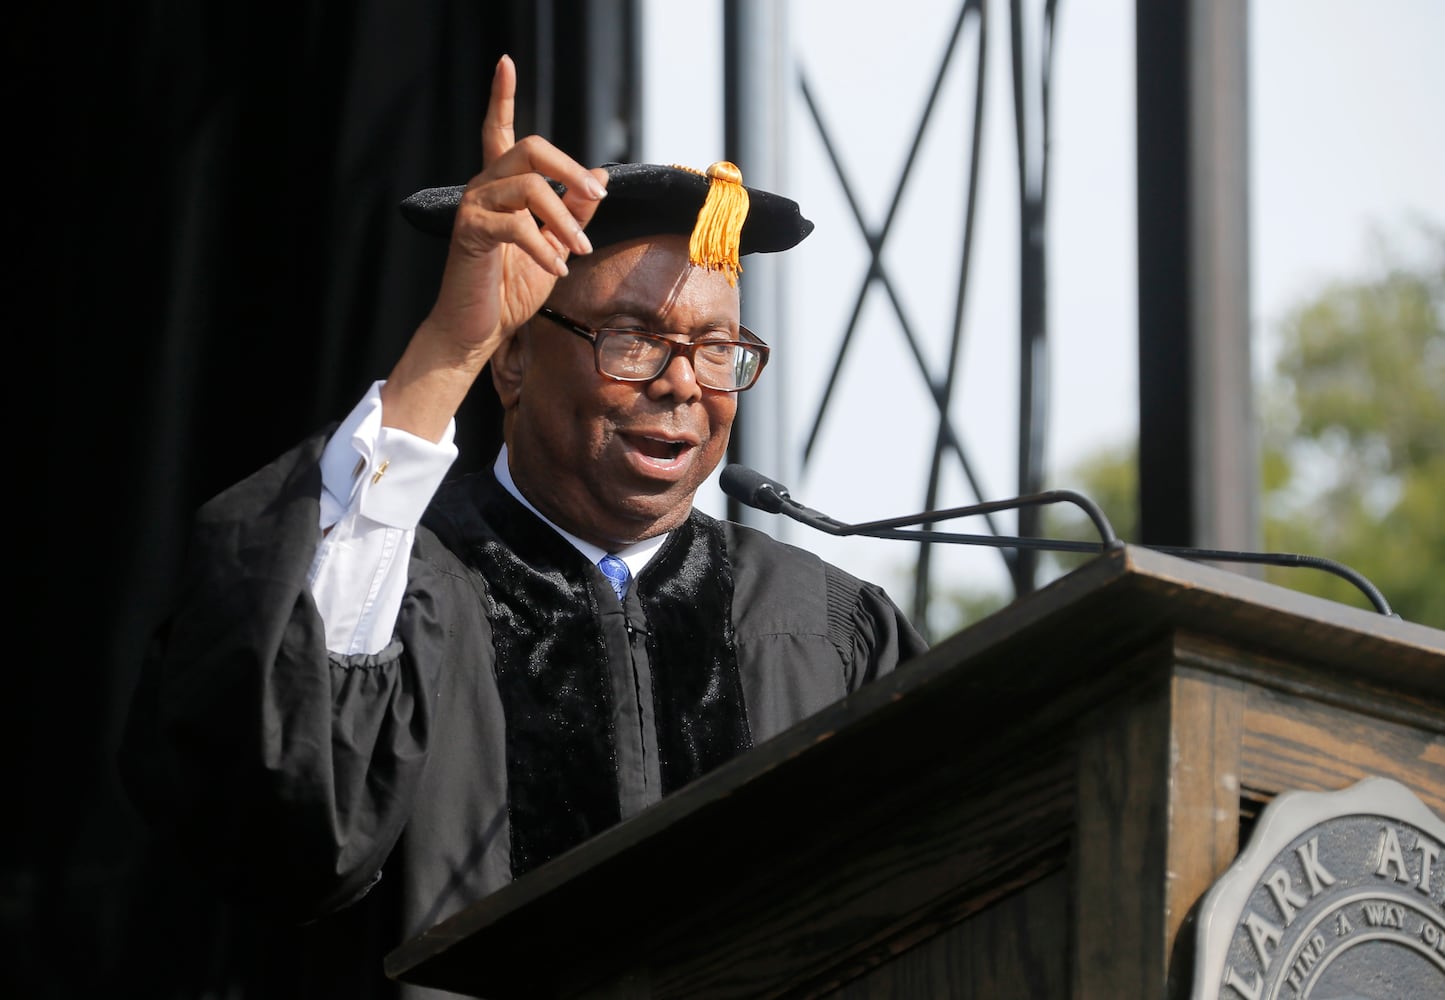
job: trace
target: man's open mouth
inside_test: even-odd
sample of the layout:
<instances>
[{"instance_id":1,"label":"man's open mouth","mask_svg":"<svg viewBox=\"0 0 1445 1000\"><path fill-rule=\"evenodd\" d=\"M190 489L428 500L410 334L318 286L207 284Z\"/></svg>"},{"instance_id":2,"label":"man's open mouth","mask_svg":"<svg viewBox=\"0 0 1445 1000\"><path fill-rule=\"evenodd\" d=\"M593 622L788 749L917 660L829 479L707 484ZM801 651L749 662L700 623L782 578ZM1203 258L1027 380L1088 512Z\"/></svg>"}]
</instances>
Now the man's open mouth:
<instances>
[{"instance_id":1,"label":"man's open mouth","mask_svg":"<svg viewBox=\"0 0 1445 1000\"><path fill-rule=\"evenodd\" d=\"M638 451L650 458L669 461L677 459L689 446L687 442L679 440L671 440L640 436L629 436L629 440Z\"/></svg>"}]
</instances>

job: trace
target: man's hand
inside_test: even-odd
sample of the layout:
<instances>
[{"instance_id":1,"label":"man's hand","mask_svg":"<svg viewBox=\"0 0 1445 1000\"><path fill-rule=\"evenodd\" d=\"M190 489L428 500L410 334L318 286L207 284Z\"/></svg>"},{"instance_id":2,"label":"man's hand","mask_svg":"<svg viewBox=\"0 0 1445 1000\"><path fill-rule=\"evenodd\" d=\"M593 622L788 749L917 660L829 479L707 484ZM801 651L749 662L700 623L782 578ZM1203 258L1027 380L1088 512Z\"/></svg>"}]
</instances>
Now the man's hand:
<instances>
[{"instance_id":1,"label":"man's hand","mask_svg":"<svg viewBox=\"0 0 1445 1000\"><path fill-rule=\"evenodd\" d=\"M559 276L566 275L568 255L592 251L583 229L605 193L606 171L587 169L538 135L515 140L513 118L517 71L507 55L497 64L482 133L483 170L469 181L456 213L448 256L437 300L383 387L383 422L438 441L476 377L500 345L544 303ZM566 195L559 197L546 178L565 184Z\"/></svg>"},{"instance_id":2,"label":"man's hand","mask_svg":"<svg viewBox=\"0 0 1445 1000\"><path fill-rule=\"evenodd\" d=\"M590 172L539 135L514 141L515 66L505 55L497 66L482 135L484 170L468 183L457 212L448 261L433 319L451 328L461 343L475 343L497 335L507 336L535 313L550 293L557 277L565 275L568 254L592 251L583 230L605 192L606 172ZM559 198L545 178L555 178L567 187L566 195Z\"/></svg>"}]
</instances>

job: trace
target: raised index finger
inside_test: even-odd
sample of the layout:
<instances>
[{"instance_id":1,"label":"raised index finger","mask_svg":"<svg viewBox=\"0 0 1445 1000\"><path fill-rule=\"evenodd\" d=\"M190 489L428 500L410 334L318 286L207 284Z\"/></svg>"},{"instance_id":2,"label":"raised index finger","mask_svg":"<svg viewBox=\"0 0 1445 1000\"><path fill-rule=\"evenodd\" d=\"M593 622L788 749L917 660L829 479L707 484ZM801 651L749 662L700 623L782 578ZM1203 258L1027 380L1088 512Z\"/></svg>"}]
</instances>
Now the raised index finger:
<instances>
[{"instance_id":1,"label":"raised index finger","mask_svg":"<svg viewBox=\"0 0 1445 1000\"><path fill-rule=\"evenodd\" d=\"M514 125L514 111L516 87L516 72L514 64L509 55L503 55L497 64L492 81L488 107L482 130L482 151L484 168L507 151L515 144Z\"/></svg>"}]
</instances>

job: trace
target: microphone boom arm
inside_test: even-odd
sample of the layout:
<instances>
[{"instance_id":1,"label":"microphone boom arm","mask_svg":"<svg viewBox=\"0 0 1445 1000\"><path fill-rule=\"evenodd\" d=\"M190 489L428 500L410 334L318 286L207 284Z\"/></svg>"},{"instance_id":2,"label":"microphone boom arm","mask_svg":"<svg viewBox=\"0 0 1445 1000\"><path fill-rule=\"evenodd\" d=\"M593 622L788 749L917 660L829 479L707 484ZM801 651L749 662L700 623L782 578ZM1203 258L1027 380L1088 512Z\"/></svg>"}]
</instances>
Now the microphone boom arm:
<instances>
[{"instance_id":1,"label":"microphone boom arm","mask_svg":"<svg viewBox=\"0 0 1445 1000\"><path fill-rule=\"evenodd\" d=\"M815 529L836 536L862 536L893 539L1098 554L1124 546L1102 510L1089 498L1073 490L1053 490L1029 495L850 525L797 502L780 483L745 468L735 466L724 469L723 484L725 491L753 507L772 513L781 513ZM911 526L1010 509L1059 502L1071 502L1085 512L1100 536L1099 542L941 532ZM1144 548L1197 561L1232 562L1314 568L1333 574L1354 585L1382 615L1397 617L1379 590L1366 577L1344 564L1322 557L1292 553L1272 553L1151 545Z\"/></svg>"},{"instance_id":2,"label":"microphone boom arm","mask_svg":"<svg viewBox=\"0 0 1445 1000\"><path fill-rule=\"evenodd\" d=\"M1101 539L1099 545L1089 548L1076 549L1071 546L1065 551L1098 551L1117 547L1122 544L1118 539L1111 524L1101 509L1090 498L1071 490L1052 490L1020 497L979 503L916 515L852 525L853 533L867 534L877 529L895 528L1030 506L1036 506L1069 501L1082 509L1092 522ZM1009 547L1016 543L1029 540L1016 538L1011 540ZM922 533L909 533L904 537L922 537ZM1077 543L1088 546L1093 543Z\"/></svg>"}]
</instances>

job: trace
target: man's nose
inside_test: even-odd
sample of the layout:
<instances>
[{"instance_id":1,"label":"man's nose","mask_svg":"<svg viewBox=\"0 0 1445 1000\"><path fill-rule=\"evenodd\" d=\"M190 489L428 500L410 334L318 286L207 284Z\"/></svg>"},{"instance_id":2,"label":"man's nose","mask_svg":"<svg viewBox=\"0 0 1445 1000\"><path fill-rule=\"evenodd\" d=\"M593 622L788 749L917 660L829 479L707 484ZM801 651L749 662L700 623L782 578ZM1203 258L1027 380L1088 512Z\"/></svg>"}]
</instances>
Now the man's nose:
<instances>
[{"instance_id":1,"label":"man's nose","mask_svg":"<svg viewBox=\"0 0 1445 1000\"><path fill-rule=\"evenodd\" d=\"M696 373L691 361L681 353L672 356L663 370L649 385L649 394L660 396L671 396L687 401L701 397L704 389L697 380Z\"/></svg>"}]
</instances>

